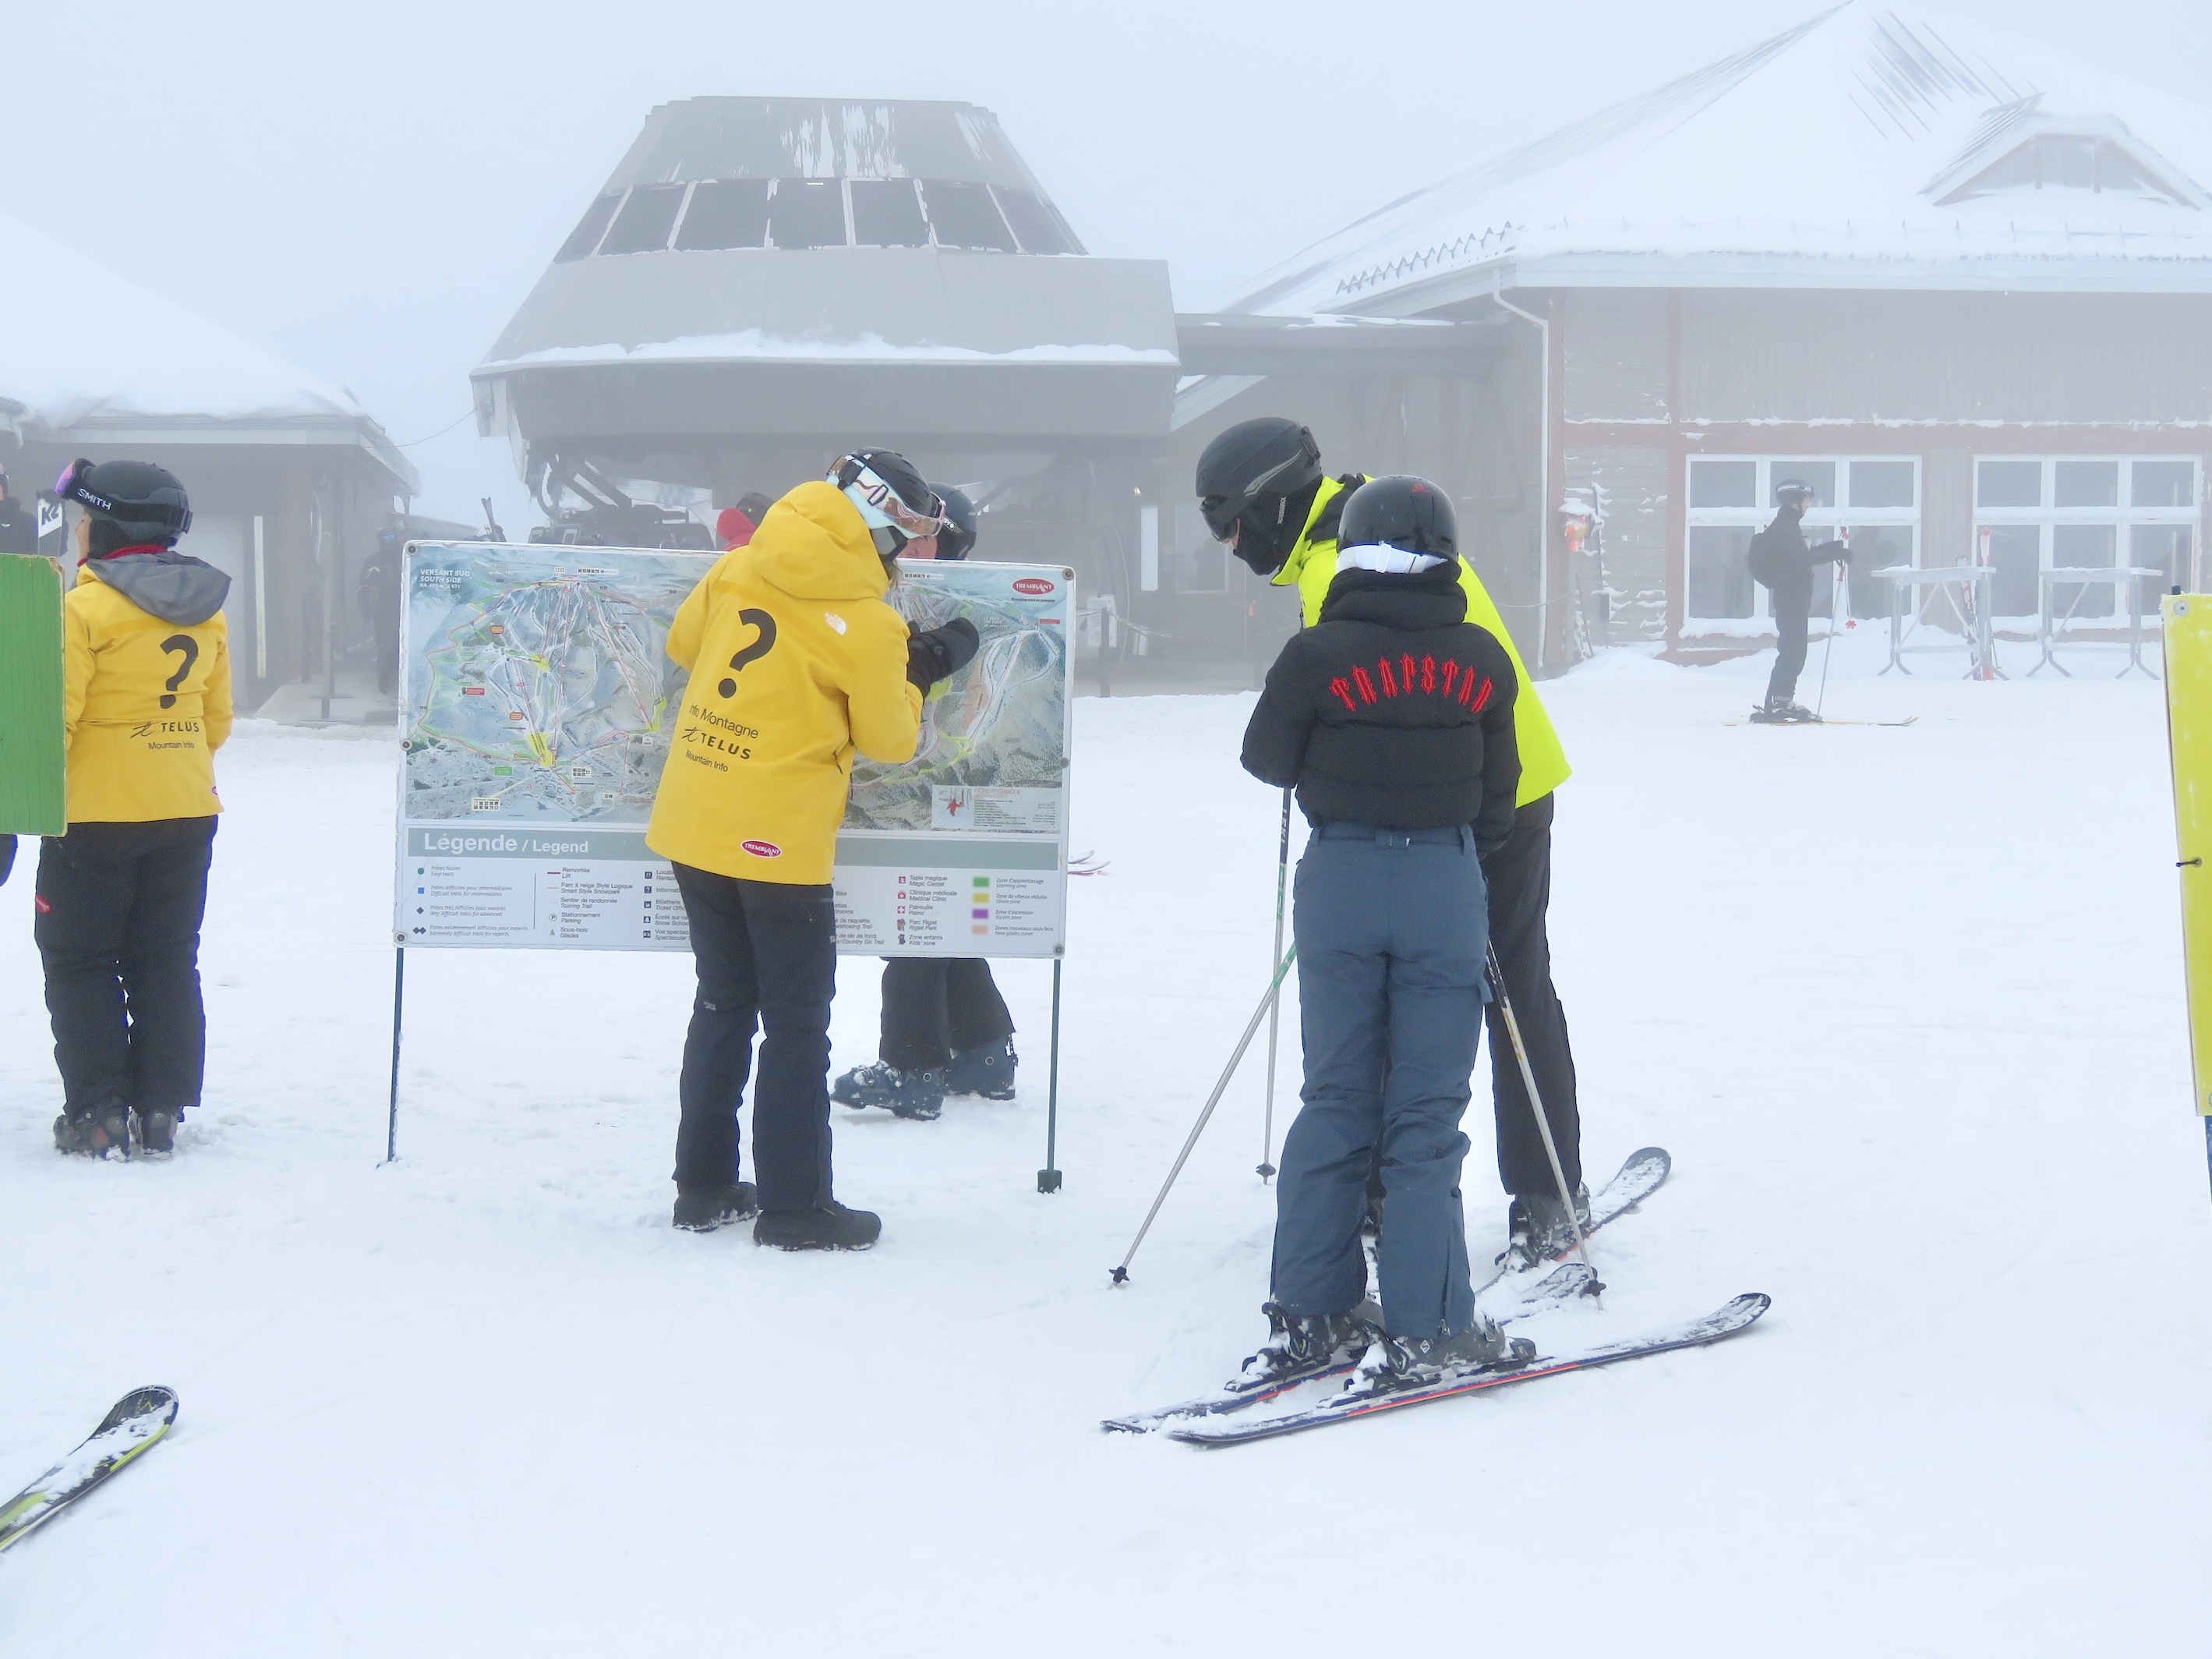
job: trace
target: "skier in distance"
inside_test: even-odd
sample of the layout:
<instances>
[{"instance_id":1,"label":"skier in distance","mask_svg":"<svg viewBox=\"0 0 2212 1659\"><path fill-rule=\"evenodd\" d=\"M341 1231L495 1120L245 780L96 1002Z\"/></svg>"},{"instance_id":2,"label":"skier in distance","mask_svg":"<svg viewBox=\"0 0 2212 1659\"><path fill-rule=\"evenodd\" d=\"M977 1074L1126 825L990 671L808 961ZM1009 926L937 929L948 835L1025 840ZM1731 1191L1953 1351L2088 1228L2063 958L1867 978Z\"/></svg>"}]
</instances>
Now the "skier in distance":
<instances>
[{"instance_id":1,"label":"skier in distance","mask_svg":"<svg viewBox=\"0 0 2212 1659\"><path fill-rule=\"evenodd\" d=\"M65 835L43 841L35 880L34 925L65 1101L53 1127L57 1149L70 1153L168 1156L184 1111L201 1103L206 1025L197 960L219 801L211 758L232 730L233 702L224 605L229 577L173 547L192 521L185 489L166 468L137 460L76 460L57 480L55 495L82 509L75 534L82 562L64 608L68 823Z\"/></svg>"},{"instance_id":2,"label":"skier in distance","mask_svg":"<svg viewBox=\"0 0 2212 1659\"><path fill-rule=\"evenodd\" d=\"M1385 476L1358 486L1342 509L1337 565L1316 624L1290 639L1272 668L1243 738L1243 765L1262 781L1294 788L1312 832L1295 878L1294 917L1304 1065L1302 1105L1282 1147L1266 1345L1247 1364L1247 1378L1282 1374L1364 1351L1365 1382L1395 1387L1509 1359L1519 1352L1474 1304L1459 1185L1468 1139L1461 1131L1486 1001L1487 902L1482 860L1512 834L1520 771L1514 714L1518 675L1500 639L1468 618L1451 504L1437 487L1417 477ZM1377 1150L1385 1194L1378 1244L1382 1326L1367 1304L1361 1232L1369 1172Z\"/></svg>"},{"instance_id":3,"label":"skier in distance","mask_svg":"<svg viewBox=\"0 0 2212 1659\"><path fill-rule=\"evenodd\" d=\"M1456 562L1468 620L1488 631L1505 651L1514 670L1516 743L1522 769L1511 833L1484 858L1489 933L1521 1030L1568 1184L1586 1218L1589 1200L1582 1174L1577 1079L1564 1008L1553 982L1547 931L1554 793L1571 774L1563 747L1497 609L1471 564L1462 556ZM1304 624L1315 624L1335 575L1340 519L1350 494L1368 479L1358 471L1329 477L1310 429L1284 417L1268 416L1231 426L1206 446L1197 465L1196 487L1207 529L1256 574L1298 590ZM1508 1248L1499 1261L1525 1267L1571 1249L1573 1237L1499 1009L1488 1006L1498 1161L1502 1184L1509 1194Z\"/></svg>"},{"instance_id":4,"label":"skier in distance","mask_svg":"<svg viewBox=\"0 0 2212 1659\"><path fill-rule=\"evenodd\" d=\"M1807 659L1814 569L1826 562L1848 563L1851 554L1844 541L1832 540L1808 547L1802 522L1816 494L1808 483L1793 477L1775 484L1773 494L1778 512L1769 525L1753 538L1746 559L1751 575L1768 589L1778 637L1778 655L1765 701L1747 716L1753 723L1819 723L1819 716L1795 701L1796 686Z\"/></svg>"},{"instance_id":5,"label":"skier in distance","mask_svg":"<svg viewBox=\"0 0 2212 1659\"><path fill-rule=\"evenodd\" d=\"M1015 1027L985 958L886 957L881 990L881 1030L878 1062L848 1070L833 1086L833 1099L855 1109L882 1107L905 1119L932 1121L940 1116L946 1095L974 1095L1000 1102L1014 1098L1017 1060L1011 1040ZM964 492L951 485L938 489L946 521L941 532L909 542L901 556L930 560L965 560L977 544L980 516Z\"/></svg>"},{"instance_id":6,"label":"skier in distance","mask_svg":"<svg viewBox=\"0 0 2212 1659\"><path fill-rule=\"evenodd\" d=\"M674 1225L702 1232L756 1214L755 1241L787 1249L866 1249L878 1238L880 1218L833 1198L828 1068L836 949L832 864L854 751L895 763L914 755L924 690L972 658L978 635L965 618L915 635L885 599L902 546L942 528L941 506L911 465L893 451L865 448L841 458L824 480L800 484L768 510L747 546L722 554L679 609L666 641L670 658L693 672L647 830L647 846L672 861L686 910L698 981L680 1075ZM755 1185L739 1181L738 1115L757 1029L763 1034L753 1113Z\"/></svg>"}]
</instances>

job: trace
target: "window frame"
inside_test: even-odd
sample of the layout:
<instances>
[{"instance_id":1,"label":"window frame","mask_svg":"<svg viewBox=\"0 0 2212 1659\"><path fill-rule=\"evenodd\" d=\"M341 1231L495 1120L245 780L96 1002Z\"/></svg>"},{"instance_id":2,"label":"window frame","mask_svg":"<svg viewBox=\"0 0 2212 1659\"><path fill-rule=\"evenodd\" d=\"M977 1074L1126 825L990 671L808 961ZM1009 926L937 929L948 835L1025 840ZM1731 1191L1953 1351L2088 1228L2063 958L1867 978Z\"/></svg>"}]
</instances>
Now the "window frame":
<instances>
[{"instance_id":1,"label":"window frame","mask_svg":"<svg viewBox=\"0 0 2212 1659\"><path fill-rule=\"evenodd\" d=\"M1692 580L1691 544L1698 528L1763 530L1778 511L1771 498L1775 482L1809 465L1833 465L1838 495L1849 501L1850 467L1859 463L1911 463L1913 504L1907 507L1813 507L1806 516L1808 541L1817 541L1838 526L1908 532L1909 548L1900 562L1917 567L1922 561L1926 477L1925 457L1918 453L1719 453L1687 456L1681 485L1685 519L1681 634L1694 635L1764 635L1774 629L1768 589L1752 581L1752 614L1745 617L1702 617L1690 609ZM1692 507L1692 471L1702 463L1755 463L1755 506ZM1866 573L1856 571L1850 610L1861 617L1887 614L1887 584L1867 584L1859 591ZM1815 592L1814 617L1826 619L1828 596L1825 591ZM1879 606L1868 608L1869 598L1880 598Z\"/></svg>"},{"instance_id":2,"label":"window frame","mask_svg":"<svg viewBox=\"0 0 2212 1659\"><path fill-rule=\"evenodd\" d=\"M2040 597L2040 571L2068 567L2055 563L2055 531L2063 526L2115 527L2115 564L2134 564L2135 531L2140 527L2185 528L2190 532L2189 568L2179 576L2185 586L2192 586L2202 549L2205 470L2202 456L2192 453L2082 453L1978 452L1972 456L1972 546L1977 561L1986 561L1987 532L2000 527L2038 527L2038 592ZM2055 504L2057 464L2079 462L2114 463L2119 468L2115 505L2060 507ZM1985 507L1980 502L1981 467L1984 463L2037 463L2039 466L2039 504L2035 507ZM2192 501L2186 506L2136 507L2133 503L2136 465L2181 462L2191 466ZM2122 586L2112 587L2113 609L2069 617L2072 627L2117 629L2128 625ZM2001 623L2035 625L2037 615L2006 612L1993 618ZM2153 616L2155 605L2141 613Z\"/></svg>"}]
</instances>

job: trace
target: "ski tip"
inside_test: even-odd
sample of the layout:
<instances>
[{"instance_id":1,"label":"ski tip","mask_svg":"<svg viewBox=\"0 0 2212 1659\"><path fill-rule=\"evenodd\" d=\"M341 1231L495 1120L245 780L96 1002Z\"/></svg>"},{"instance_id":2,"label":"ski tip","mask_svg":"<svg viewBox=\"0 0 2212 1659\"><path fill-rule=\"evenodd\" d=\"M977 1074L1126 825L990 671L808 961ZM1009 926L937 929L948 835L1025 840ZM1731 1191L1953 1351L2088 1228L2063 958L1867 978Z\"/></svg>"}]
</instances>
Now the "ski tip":
<instances>
[{"instance_id":1,"label":"ski tip","mask_svg":"<svg viewBox=\"0 0 2212 1659\"><path fill-rule=\"evenodd\" d=\"M1647 1146L1632 1152L1624 1163L1624 1169L1650 1165L1655 1165L1671 1173L1671 1154L1664 1149L1656 1146Z\"/></svg>"},{"instance_id":2,"label":"ski tip","mask_svg":"<svg viewBox=\"0 0 2212 1659\"><path fill-rule=\"evenodd\" d=\"M94 1433L106 1432L125 1422L159 1415L166 1425L173 1423L179 1409L179 1397L173 1390L163 1385L147 1385L128 1393L112 1407Z\"/></svg>"}]
</instances>

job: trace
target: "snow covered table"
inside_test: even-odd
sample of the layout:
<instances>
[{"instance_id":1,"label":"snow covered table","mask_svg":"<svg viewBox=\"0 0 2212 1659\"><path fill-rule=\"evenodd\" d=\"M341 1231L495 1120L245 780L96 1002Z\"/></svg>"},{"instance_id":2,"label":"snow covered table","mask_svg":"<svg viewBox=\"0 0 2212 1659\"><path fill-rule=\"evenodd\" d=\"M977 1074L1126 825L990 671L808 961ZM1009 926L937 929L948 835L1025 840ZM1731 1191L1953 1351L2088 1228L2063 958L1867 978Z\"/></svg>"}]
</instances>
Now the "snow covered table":
<instances>
[{"instance_id":1,"label":"snow covered table","mask_svg":"<svg viewBox=\"0 0 2212 1659\"><path fill-rule=\"evenodd\" d=\"M1996 664L1991 628L1989 586L1995 573L1993 567L1974 564L1937 567L1893 566L1876 570L1872 574L1892 584L1890 656L1882 675L1893 669L1910 674L1901 659L1907 654L1960 648L1948 645L1906 646L1905 620L1908 590L1913 594L1912 605L1917 623L1918 589L1935 586L1948 599L1960 623L1963 645L1972 659L1965 678L1986 679L2002 677Z\"/></svg>"},{"instance_id":2,"label":"snow covered table","mask_svg":"<svg viewBox=\"0 0 2212 1659\"><path fill-rule=\"evenodd\" d=\"M2092 584L2113 586L2117 603L2124 585L2141 579L2166 580L2166 573L2156 568L2124 567L2052 568L2039 572L2039 633L2042 657L2029 675L2050 665L2070 678L2070 672L2057 660L2053 648L2060 643L2059 626L2072 619L2084 593ZM2142 661L2142 619L2139 605L2127 605L2129 661L2115 678L2139 670L2148 678L2157 678ZM2062 615L2055 615L2056 589L2064 584L2077 587ZM2075 642L2071 648L2087 649L2105 646L2118 647L2118 641Z\"/></svg>"}]
</instances>

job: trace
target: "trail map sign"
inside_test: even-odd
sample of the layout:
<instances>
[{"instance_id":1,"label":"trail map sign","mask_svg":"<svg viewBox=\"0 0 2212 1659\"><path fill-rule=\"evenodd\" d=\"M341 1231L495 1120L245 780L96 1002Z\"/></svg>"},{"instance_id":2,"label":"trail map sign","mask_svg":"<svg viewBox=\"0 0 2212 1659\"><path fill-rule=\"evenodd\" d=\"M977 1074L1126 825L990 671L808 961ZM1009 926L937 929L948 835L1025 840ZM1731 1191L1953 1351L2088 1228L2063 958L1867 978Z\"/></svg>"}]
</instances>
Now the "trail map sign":
<instances>
[{"instance_id":1,"label":"trail map sign","mask_svg":"<svg viewBox=\"0 0 2212 1659\"><path fill-rule=\"evenodd\" d=\"M671 869L645 846L645 831L672 728L687 716L685 676L665 654L675 610L711 564L699 555L546 546L420 542L409 546L403 596L401 772L395 942L404 946L685 950L689 934ZM857 763L835 875L841 951L890 956L1059 956L1064 939L1067 763L1073 666L1066 637L1073 574L1060 567L912 562L892 600L921 628L966 615L981 636L978 658L927 701L916 759L897 767Z\"/></svg>"}]
</instances>

